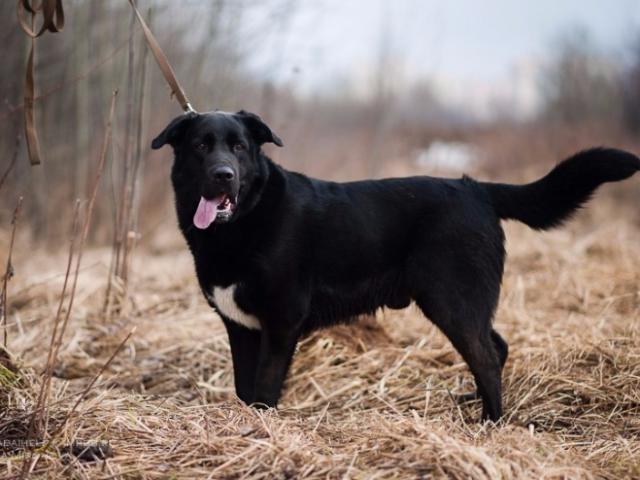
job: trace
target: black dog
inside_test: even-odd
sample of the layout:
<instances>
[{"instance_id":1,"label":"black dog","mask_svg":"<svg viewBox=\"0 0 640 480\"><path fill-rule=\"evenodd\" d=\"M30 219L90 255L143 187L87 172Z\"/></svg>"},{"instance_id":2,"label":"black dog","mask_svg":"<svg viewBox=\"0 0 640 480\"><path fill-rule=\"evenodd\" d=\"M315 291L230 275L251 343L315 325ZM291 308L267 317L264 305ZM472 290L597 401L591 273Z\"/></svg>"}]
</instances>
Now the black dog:
<instances>
[{"instance_id":1,"label":"black dog","mask_svg":"<svg viewBox=\"0 0 640 480\"><path fill-rule=\"evenodd\" d=\"M230 342L237 395L246 402L276 407L298 338L312 330L373 312L382 307L405 308L413 299L425 315L443 331L471 369L483 404L483 417L496 421L501 417L501 372L507 358L508 345L492 327L492 319L498 300L505 256L504 236L499 219L516 219L540 231L559 225L588 200L599 184L626 179L640 169L640 160L633 154L613 149L599 148L581 152L559 164L546 177L524 186L478 182L470 178L452 179L420 177L339 183L318 180L280 168L260 151L266 141L282 147L282 142L257 115L242 111L235 114L220 112L182 115L171 122L152 144L154 150L170 143L176 153L172 173L179 224L194 257L197 276L203 293L225 322Z\"/></svg>"}]
</instances>

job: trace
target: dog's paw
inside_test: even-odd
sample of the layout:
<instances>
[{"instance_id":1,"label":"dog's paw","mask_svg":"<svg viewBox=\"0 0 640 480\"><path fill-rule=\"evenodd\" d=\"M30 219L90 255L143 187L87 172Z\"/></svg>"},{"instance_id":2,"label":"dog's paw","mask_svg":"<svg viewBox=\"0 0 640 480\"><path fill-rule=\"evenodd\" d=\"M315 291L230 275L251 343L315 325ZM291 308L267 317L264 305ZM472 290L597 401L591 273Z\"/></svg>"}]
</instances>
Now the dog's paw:
<instances>
[{"instance_id":1,"label":"dog's paw","mask_svg":"<svg viewBox=\"0 0 640 480\"><path fill-rule=\"evenodd\" d=\"M475 392L471 392L454 396L455 399L458 404L463 404L470 403L477 400L480 400L480 397L477 391L473 391Z\"/></svg>"}]
</instances>

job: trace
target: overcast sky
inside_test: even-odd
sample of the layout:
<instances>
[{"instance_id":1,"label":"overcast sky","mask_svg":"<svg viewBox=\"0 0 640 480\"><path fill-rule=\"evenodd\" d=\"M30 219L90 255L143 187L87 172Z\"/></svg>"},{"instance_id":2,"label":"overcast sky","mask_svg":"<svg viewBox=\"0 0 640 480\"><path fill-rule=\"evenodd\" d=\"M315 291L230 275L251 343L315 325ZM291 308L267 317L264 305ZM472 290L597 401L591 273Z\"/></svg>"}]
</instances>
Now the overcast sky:
<instances>
[{"instance_id":1,"label":"overcast sky","mask_svg":"<svg viewBox=\"0 0 640 480\"><path fill-rule=\"evenodd\" d=\"M506 0L398 0L392 1L370 0L293 0L294 14L277 28L277 33L265 39L255 53L252 66L279 80L289 80L303 91L331 88L335 84L358 75L359 71L375 62L383 32L389 40L392 52L403 59L404 76L411 80L423 77L455 82L466 86L475 82L483 85L504 82L515 65L524 61L541 59L552 50L553 40L569 29L584 26L591 32L595 43L612 52L621 51L640 27L640 0L544 0L528 1Z\"/></svg>"}]
</instances>

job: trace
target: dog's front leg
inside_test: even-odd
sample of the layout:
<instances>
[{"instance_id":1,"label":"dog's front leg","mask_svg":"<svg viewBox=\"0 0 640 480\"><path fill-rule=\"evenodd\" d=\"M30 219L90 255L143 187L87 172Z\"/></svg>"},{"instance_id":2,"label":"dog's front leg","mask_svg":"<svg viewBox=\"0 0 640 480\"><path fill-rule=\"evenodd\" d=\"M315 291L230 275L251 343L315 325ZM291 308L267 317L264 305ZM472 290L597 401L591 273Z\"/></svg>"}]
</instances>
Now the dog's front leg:
<instances>
[{"instance_id":1,"label":"dog's front leg","mask_svg":"<svg viewBox=\"0 0 640 480\"><path fill-rule=\"evenodd\" d=\"M256 377L254 400L256 406L276 407L295 349L296 344L300 336L300 326L296 326L283 330L263 329L262 334L260 352Z\"/></svg>"},{"instance_id":2,"label":"dog's front leg","mask_svg":"<svg viewBox=\"0 0 640 480\"><path fill-rule=\"evenodd\" d=\"M242 325L236 323L225 316L221 315L224 323L227 330L233 363L234 381L237 396L247 404L253 403L254 388L261 342L261 334L260 330L250 329Z\"/></svg>"}]
</instances>

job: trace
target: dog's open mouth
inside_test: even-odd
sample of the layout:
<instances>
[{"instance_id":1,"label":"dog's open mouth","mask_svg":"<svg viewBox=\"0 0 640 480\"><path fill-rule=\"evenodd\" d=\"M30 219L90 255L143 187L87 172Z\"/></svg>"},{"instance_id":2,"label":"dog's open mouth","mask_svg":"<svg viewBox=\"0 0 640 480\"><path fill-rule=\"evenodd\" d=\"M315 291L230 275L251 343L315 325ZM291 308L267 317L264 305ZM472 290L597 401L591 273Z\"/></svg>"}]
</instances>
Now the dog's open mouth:
<instances>
[{"instance_id":1,"label":"dog's open mouth","mask_svg":"<svg viewBox=\"0 0 640 480\"><path fill-rule=\"evenodd\" d=\"M196 227L200 229L207 229L214 221L223 222L228 221L232 215L235 207L235 203L227 194L223 194L212 199L201 198L194 216L193 222Z\"/></svg>"}]
</instances>

